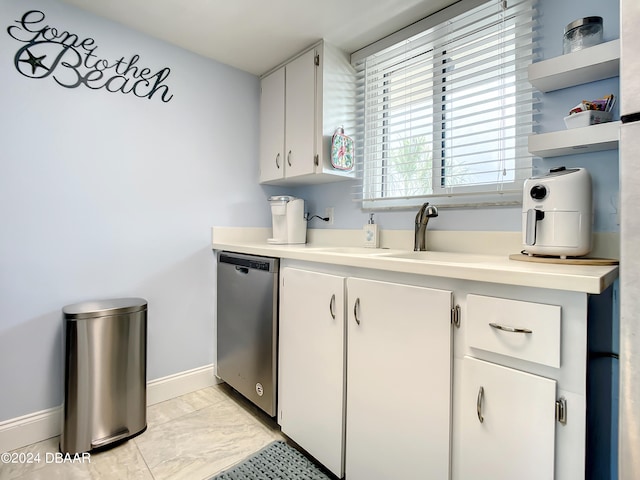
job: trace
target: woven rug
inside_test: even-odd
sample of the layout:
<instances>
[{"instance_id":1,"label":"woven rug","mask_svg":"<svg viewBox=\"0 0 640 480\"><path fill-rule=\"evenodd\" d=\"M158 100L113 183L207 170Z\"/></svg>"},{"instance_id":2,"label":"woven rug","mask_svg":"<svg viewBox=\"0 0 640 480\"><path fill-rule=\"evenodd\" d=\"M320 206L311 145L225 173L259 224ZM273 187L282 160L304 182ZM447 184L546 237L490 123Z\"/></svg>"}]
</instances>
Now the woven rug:
<instances>
[{"instance_id":1,"label":"woven rug","mask_svg":"<svg viewBox=\"0 0 640 480\"><path fill-rule=\"evenodd\" d=\"M211 480L331 480L317 466L298 451L282 441L275 441L239 464L215 476Z\"/></svg>"}]
</instances>

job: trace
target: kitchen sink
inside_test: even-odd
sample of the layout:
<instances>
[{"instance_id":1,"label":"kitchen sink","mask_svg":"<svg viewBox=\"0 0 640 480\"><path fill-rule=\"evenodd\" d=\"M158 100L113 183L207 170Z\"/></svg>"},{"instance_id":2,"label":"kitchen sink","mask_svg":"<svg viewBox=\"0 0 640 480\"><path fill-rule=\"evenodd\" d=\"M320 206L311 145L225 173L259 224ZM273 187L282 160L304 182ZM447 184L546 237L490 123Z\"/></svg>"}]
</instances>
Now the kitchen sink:
<instances>
[{"instance_id":1,"label":"kitchen sink","mask_svg":"<svg viewBox=\"0 0 640 480\"><path fill-rule=\"evenodd\" d=\"M395 254L407 253L405 250L361 247L353 246L337 246L335 247L307 247L306 250L312 252L332 254L353 255L376 256L387 256Z\"/></svg>"},{"instance_id":2,"label":"kitchen sink","mask_svg":"<svg viewBox=\"0 0 640 480\"><path fill-rule=\"evenodd\" d=\"M392 253L388 256L391 258L404 259L418 261L444 263L480 263L487 260L483 257L485 256L472 254L451 252L429 251L413 251L407 252Z\"/></svg>"},{"instance_id":3,"label":"kitchen sink","mask_svg":"<svg viewBox=\"0 0 640 480\"><path fill-rule=\"evenodd\" d=\"M307 245L301 248L306 252L324 254L366 257L382 257L386 258L420 262L461 264L480 263L490 260L494 261L494 258L487 259L485 255L452 252L430 251L413 251L401 249L379 248L373 248L354 246L330 246L316 247Z\"/></svg>"}]
</instances>

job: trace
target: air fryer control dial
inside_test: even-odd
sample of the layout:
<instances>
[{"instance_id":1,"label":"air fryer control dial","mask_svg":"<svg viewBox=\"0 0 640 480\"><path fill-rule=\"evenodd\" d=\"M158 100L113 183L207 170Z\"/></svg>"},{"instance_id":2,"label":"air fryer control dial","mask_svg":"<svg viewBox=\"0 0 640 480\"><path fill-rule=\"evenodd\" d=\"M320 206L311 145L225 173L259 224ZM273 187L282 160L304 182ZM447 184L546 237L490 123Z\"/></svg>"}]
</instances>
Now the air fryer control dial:
<instances>
[{"instance_id":1,"label":"air fryer control dial","mask_svg":"<svg viewBox=\"0 0 640 480\"><path fill-rule=\"evenodd\" d=\"M547 189L544 185L538 184L536 185L535 185L531 188L530 193L531 198L535 199L536 200L540 200L544 199L547 195Z\"/></svg>"}]
</instances>

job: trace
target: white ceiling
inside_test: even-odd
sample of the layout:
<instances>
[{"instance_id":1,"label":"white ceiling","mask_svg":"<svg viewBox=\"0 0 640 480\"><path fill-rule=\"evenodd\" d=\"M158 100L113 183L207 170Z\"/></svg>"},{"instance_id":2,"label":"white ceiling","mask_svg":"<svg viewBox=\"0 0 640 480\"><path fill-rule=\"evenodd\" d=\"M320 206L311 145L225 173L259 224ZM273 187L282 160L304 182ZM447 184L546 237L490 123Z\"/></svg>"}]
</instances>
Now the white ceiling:
<instances>
[{"instance_id":1,"label":"white ceiling","mask_svg":"<svg viewBox=\"0 0 640 480\"><path fill-rule=\"evenodd\" d=\"M457 0L108 0L61 0L65 2L199 54L257 75L261 75L322 38L328 42L351 53L395 31L451 4Z\"/></svg>"}]
</instances>

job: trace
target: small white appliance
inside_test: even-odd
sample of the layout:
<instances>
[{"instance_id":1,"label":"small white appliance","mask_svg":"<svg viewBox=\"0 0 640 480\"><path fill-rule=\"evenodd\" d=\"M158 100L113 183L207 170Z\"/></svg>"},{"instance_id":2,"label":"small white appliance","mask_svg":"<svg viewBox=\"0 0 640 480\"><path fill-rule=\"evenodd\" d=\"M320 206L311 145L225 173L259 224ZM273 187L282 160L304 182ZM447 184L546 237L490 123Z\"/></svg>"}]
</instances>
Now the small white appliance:
<instances>
[{"instance_id":1,"label":"small white appliance","mask_svg":"<svg viewBox=\"0 0 640 480\"><path fill-rule=\"evenodd\" d=\"M545 255L565 258L569 256L583 256L589 253L591 249L592 223L592 194L591 177L586 169L558 167L550 170L547 174L530 178L525 181L523 189L523 206L522 210L523 242L525 252L530 255Z\"/></svg>"},{"instance_id":2,"label":"small white appliance","mask_svg":"<svg viewBox=\"0 0 640 480\"><path fill-rule=\"evenodd\" d=\"M272 232L273 236L266 241L271 244L302 244L306 243L306 221L304 217L304 200L293 196L285 195L278 195L269 197L272 215Z\"/></svg>"}]
</instances>

